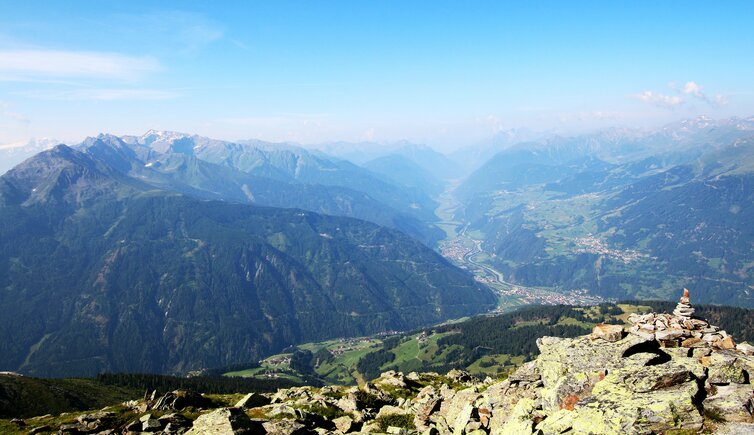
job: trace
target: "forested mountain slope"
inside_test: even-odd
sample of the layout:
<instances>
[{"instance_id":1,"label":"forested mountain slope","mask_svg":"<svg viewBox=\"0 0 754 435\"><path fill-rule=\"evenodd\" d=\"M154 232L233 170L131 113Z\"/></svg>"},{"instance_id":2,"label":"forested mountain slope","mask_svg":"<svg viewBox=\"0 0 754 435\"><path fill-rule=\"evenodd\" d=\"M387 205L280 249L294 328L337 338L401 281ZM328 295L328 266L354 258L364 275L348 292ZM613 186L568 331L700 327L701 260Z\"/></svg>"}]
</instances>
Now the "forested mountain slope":
<instances>
[{"instance_id":1,"label":"forested mountain slope","mask_svg":"<svg viewBox=\"0 0 754 435\"><path fill-rule=\"evenodd\" d=\"M486 310L495 304L494 296L430 249L399 232L354 219L325 216L299 210L266 208L200 199L160 189L89 153L61 146L37 155L0 178L0 260L0 368L50 376L94 374L103 371L177 372L254 360L293 343L330 337L372 333L387 329L403 329Z\"/></svg>"}]
</instances>

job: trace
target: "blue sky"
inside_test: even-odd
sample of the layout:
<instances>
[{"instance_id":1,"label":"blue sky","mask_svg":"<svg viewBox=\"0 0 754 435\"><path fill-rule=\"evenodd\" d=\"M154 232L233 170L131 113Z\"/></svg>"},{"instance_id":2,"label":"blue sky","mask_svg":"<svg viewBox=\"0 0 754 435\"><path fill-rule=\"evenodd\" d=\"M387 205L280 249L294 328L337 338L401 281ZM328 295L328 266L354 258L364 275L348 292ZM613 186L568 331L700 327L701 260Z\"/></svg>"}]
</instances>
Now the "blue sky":
<instances>
[{"instance_id":1,"label":"blue sky","mask_svg":"<svg viewBox=\"0 0 754 435\"><path fill-rule=\"evenodd\" d=\"M448 149L481 140L500 130L519 127L574 132L610 126L649 126L697 115L717 117L754 116L754 2L651 1L617 2L459 2L425 1L276 2L0 1L0 145L46 136L72 141L104 131L119 134L139 134L151 128L184 131L226 139L255 138L313 143L332 140L418 141Z\"/></svg>"}]
</instances>

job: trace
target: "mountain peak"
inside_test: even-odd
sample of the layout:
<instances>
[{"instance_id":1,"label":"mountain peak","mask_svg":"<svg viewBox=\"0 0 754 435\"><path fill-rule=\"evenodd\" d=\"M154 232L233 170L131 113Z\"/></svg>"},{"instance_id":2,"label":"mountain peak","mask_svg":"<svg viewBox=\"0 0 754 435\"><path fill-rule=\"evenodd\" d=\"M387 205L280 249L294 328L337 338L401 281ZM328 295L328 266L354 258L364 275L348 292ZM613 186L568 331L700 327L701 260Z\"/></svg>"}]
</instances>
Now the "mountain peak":
<instances>
[{"instance_id":1,"label":"mountain peak","mask_svg":"<svg viewBox=\"0 0 754 435\"><path fill-rule=\"evenodd\" d=\"M174 131L149 129L146 133L139 137L139 143L146 145L149 145L155 142L172 142L184 138L191 137L191 135L184 133Z\"/></svg>"},{"instance_id":2,"label":"mountain peak","mask_svg":"<svg viewBox=\"0 0 754 435\"><path fill-rule=\"evenodd\" d=\"M80 145L83 148L88 148L98 143L102 143L107 144L113 146L119 146L123 144L123 140L119 137L112 134L105 133L101 133L94 137L89 137L85 138Z\"/></svg>"}]
</instances>

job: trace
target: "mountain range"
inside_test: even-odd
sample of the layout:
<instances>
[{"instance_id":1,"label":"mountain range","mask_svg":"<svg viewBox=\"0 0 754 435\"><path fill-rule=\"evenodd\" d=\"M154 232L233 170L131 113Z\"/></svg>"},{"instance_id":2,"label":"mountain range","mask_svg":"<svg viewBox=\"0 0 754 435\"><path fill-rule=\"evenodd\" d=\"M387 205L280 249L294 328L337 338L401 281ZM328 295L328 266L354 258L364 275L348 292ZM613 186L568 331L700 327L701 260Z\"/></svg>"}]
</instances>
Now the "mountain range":
<instances>
[{"instance_id":1,"label":"mountain range","mask_svg":"<svg viewBox=\"0 0 754 435\"><path fill-rule=\"evenodd\" d=\"M640 297L668 297L681 285L699 289L699 301L754 306L754 280L751 275L753 234L750 226L754 193L754 118L716 121L703 117L671 124L655 131L613 130L577 137L554 137L511 147L497 154L465 180L455 192L463 205L456 210L456 219L469 223L468 231L476 231L490 262L513 284L564 289L587 289L592 293L611 298Z\"/></svg>"},{"instance_id":2,"label":"mountain range","mask_svg":"<svg viewBox=\"0 0 754 435\"><path fill-rule=\"evenodd\" d=\"M464 177L468 163L416 145L402 144L372 154L357 163L294 145L252 141L228 142L174 132L151 131L141 136L98 135L72 147L60 145L29 158L0 177L0 310L0 368L50 376L81 375L110 371L173 373L252 362L297 343L418 327L495 308L498 299L482 280L507 297L543 290L562 294L577 290L608 299L672 297L680 286L692 287L699 302L753 306L754 233L749 225L754 215L754 119L694 119L650 130L616 128L579 136L548 136L513 144L514 133L495 143L499 151L477 169ZM453 242L456 237L467 250L445 259L431 248ZM454 214L441 224L434 211L438 205ZM500 273L493 280L484 275L488 269ZM468 156L487 154L486 145Z\"/></svg>"},{"instance_id":3,"label":"mountain range","mask_svg":"<svg viewBox=\"0 0 754 435\"><path fill-rule=\"evenodd\" d=\"M296 342L414 327L490 309L497 300L492 293L423 244L401 232L358 219L324 215L299 209L262 207L248 204L239 194L245 184L250 196L263 196L265 187L272 193L306 196L309 189L320 194L318 185L302 184L297 178L312 180L318 171L341 171L347 180L371 180L372 175L351 164L339 164L307 153L284 151L266 154L244 145L214 144L196 138L146 142L103 135L72 148L62 144L31 158L0 177L0 305L0 367L45 376L89 375L105 371L176 372L252 361ZM367 204L377 203L366 194L347 191ZM258 171L270 175L257 191ZM219 159L218 149L231 150L228 158ZM213 159L227 167L201 160L198 155ZM327 188L344 190L333 181ZM321 179L333 180L331 173Z\"/></svg>"}]
</instances>

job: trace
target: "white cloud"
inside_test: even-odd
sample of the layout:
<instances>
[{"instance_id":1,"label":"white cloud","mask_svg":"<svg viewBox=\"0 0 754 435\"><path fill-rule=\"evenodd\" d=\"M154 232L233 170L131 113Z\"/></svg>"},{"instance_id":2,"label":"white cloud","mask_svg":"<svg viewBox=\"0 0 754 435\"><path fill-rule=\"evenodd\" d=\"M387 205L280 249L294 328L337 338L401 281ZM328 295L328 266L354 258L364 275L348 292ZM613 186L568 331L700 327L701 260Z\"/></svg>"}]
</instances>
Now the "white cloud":
<instances>
[{"instance_id":1,"label":"white cloud","mask_svg":"<svg viewBox=\"0 0 754 435\"><path fill-rule=\"evenodd\" d=\"M647 90L638 94L633 95L632 98L642 101L646 103L662 107L666 107L668 108L677 106L683 103L684 101L681 97L674 95L669 95L658 93L651 91Z\"/></svg>"},{"instance_id":2,"label":"white cloud","mask_svg":"<svg viewBox=\"0 0 754 435\"><path fill-rule=\"evenodd\" d=\"M171 91L164 91L152 89L112 88L106 88L102 89L80 89L60 91L34 91L22 92L16 93L30 98L52 100L79 100L102 101L146 100L164 100L176 98L180 95Z\"/></svg>"},{"instance_id":3,"label":"white cloud","mask_svg":"<svg viewBox=\"0 0 754 435\"><path fill-rule=\"evenodd\" d=\"M0 50L0 75L5 80L30 80L44 78L76 78L134 80L146 74L158 71L163 68L155 58L129 56L115 53L51 50L37 49L35 50Z\"/></svg>"},{"instance_id":4,"label":"white cloud","mask_svg":"<svg viewBox=\"0 0 754 435\"><path fill-rule=\"evenodd\" d=\"M682 89L683 94L690 95L700 98L707 99L702 92L702 88L703 87L692 81L688 81L684 86L683 91Z\"/></svg>"},{"instance_id":5,"label":"white cloud","mask_svg":"<svg viewBox=\"0 0 754 435\"><path fill-rule=\"evenodd\" d=\"M682 89L683 94L690 95L713 106L721 106L727 104L728 100L726 97L718 93L711 96L711 97L702 91L703 87L692 81L688 81L684 86L683 91Z\"/></svg>"},{"instance_id":6,"label":"white cloud","mask_svg":"<svg viewBox=\"0 0 754 435\"><path fill-rule=\"evenodd\" d=\"M664 94L648 90L638 94L631 95L632 98L654 105L667 108L672 108L689 103L694 100L702 101L712 106L721 106L728 103L728 99L723 95L718 93L711 96L704 92L704 87L693 81L687 81L681 88L675 83L670 83L669 87L675 94Z\"/></svg>"}]
</instances>

